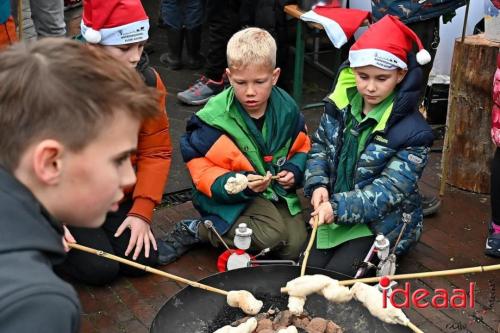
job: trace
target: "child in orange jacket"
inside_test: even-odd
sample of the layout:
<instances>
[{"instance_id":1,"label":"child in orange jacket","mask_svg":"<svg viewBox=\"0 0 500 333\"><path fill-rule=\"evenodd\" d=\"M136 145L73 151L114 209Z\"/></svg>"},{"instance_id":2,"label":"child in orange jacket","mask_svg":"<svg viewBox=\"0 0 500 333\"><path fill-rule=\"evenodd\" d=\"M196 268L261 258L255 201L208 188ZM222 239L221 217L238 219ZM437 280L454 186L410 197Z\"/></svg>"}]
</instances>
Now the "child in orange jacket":
<instances>
[{"instance_id":1,"label":"child in orange jacket","mask_svg":"<svg viewBox=\"0 0 500 333\"><path fill-rule=\"evenodd\" d=\"M102 228L96 229L69 228L67 241L73 241L124 257L130 257L139 263L146 265L156 265L158 256L155 238L150 227L153 211L156 205L160 203L170 167L172 150L169 132L169 124L165 108L165 100L166 90L157 72L148 65L147 55L143 53L144 44L148 38L149 21L140 1L108 0L85 0L82 25L82 35L86 42L94 44L114 56L126 66L136 68L148 86L156 88L162 96L158 102L158 114L156 118L148 120L142 123L139 135L137 152L130 157L136 171L137 181L135 186L127 190L117 212L109 214ZM120 272L126 275L141 275L142 271L88 254L71 251L63 267L63 271L86 283L101 285L112 281Z\"/></svg>"}]
</instances>

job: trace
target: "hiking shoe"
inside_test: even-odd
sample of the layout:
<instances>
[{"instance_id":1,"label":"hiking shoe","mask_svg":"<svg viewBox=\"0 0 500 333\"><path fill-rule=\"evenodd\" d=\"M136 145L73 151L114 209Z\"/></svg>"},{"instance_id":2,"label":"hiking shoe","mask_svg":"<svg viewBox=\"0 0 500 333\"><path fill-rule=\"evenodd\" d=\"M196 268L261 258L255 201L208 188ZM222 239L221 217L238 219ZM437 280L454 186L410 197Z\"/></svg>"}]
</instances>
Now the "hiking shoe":
<instances>
[{"instance_id":1,"label":"hiking shoe","mask_svg":"<svg viewBox=\"0 0 500 333\"><path fill-rule=\"evenodd\" d=\"M206 103L212 96L216 95L222 91L225 87L225 74L221 80L222 81L217 82L207 78L203 76L194 83L191 87L184 91L178 93L177 96L178 99L183 102L190 105L202 105Z\"/></svg>"},{"instance_id":2,"label":"hiking shoe","mask_svg":"<svg viewBox=\"0 0 500 333\"><path fill-rule=\"evenodd\" d=\"M167 234L165 238L161 239L157 239L158 253L158 265L165 265L177 260L181 256L200 242L198 235L198 227L201 221L199 220L182 220L175 225L173 230Z\"/></svg>"},{"instance_id":3,"label":"hiking shoe","mask_svg":"<svg viewBox=\"0 0 500 333\"><path fill-rule=\"evenodd\" d=\"M493 227L491 222L489 226L489 236L487 237L485 249L485 254L490 256L499 257L500 259L500 233L494 233Z\"/></svg>"},{"instance_id":4,"label":"hiking shoe","mask_svg":"<svg viewBox=\"0 0 500 333\"><path fill-rule=\"evenodd\" d=\"M427 216L432 215L438 212L441 205L441 201L438 197L434 196L426 196L422 195L422 201L423 217Z\"/></svg>"}]
</instances>

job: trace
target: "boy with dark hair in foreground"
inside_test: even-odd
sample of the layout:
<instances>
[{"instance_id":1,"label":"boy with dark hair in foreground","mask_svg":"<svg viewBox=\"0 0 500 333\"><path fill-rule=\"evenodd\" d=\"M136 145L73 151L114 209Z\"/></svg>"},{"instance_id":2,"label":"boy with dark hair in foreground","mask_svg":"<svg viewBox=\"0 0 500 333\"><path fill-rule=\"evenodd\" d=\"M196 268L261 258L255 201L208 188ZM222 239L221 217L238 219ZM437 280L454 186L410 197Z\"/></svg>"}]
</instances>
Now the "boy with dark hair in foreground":
<instances>
[{"instance_id":1,"label":"boy with dark hair in foreground","mask_svg":"<svg viewBox=\"0 0 500 333\"><path fill-rule=\"evenodd\" d=\"M117 210L125 187L135 184L135 174L130 162L130 155L136 148L140 123L156 114L157 96L154 89L145 86L141 78L134 70L120 64L111 56L73 41L61 39L45 39L29 45L20 44L0 53L0 128L0 222L3 230L0 239L0 332L31 332L42 329L47 332L77 332L79 328L80 305L72 287L58 278L51 268L65 258L62 221L68 225L82 227L97 227L102 224L107 212Z\"/></svg>"}]
</instances>

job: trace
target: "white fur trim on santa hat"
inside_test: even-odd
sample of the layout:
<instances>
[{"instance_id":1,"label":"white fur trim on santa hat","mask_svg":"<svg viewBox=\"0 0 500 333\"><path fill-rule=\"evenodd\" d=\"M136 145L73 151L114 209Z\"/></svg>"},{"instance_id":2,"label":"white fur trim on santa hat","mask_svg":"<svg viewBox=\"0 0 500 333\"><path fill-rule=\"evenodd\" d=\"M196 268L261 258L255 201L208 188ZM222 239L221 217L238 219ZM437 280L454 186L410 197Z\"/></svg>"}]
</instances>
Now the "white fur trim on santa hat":
<instances>
[{"instance_id":1,"label":"white fur trim on santa hat","mask_svg":"<svg viewBox=\"0 0 500 333\"><path fill-rule=\"evenodd\" d=\"M350 67L361 67L371 65L375 66L382 69L390 70L398 68L405 69L407 68L407 64L402 60L398 57L391 53L384 50L378 49L360 49L358 50L351 50L349 53L349 57Z\"/></svg>"},{"instance_id":2,"label":"white fur trim on santa hat","mask_svg":"<svg viewBox=\"0 0 500 333\"><path fill-rule=\"evenodd\" d=\"M98 30L97 31L91 28L87 28L83 34L82 34L85 39L88 43L96 44L100 42L102 37Z\"/></svg>"},{"instance_id":3,"label":"white fur trim on santa hat","mask_svg":"<svg viewBox=\"0 0 500 333\"><path fill-rule=\"evenodd\" d=\"M144 41L148 39L149 21L150 20L146 19L140 21L134 22L121 26L110 28L103 28L98 31L86 26L82 19L81 26L81 32L86 41L90 43L98 43L102 45L121 45ZM100 35L100 40L96 41L92 38L96 35L92 31ZM91 40L87 39L89 32Z\"/></svg>"},{"instance_id":4,"label":"white fur trim on santa hat","mask_svg":"<svg viewBox=\"0 0 500 333\"><path fill-rule=\"evenodd\" d=\"M417 62L421 65L424 65L430 62L431 61L431 57L430 53L426 50L425 49L421 49L418 53L417 51L416 58Z\"/></svg>"},{"instance_id":5,"label":"white fur trim on santa hat","mask_svg":"<svg viewBox=\"0 0 500 333\"><path fill-rule=\"evenodd\" d=\"M322 16L318 14L312 10L300 15L300 19L304 21L318 23L322 25L326 32L328 37L336 48L342 47L348 40L344 31L340 25L336 22L328 17Z\"/></svg>"}]
</instances>

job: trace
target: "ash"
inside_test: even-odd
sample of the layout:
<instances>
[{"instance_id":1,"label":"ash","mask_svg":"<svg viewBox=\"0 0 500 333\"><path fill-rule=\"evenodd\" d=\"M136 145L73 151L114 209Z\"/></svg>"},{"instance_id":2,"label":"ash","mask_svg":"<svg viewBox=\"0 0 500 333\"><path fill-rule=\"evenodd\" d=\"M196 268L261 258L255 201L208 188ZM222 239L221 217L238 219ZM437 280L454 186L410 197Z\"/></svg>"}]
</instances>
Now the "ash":
<instances>
[{"instance_id":1,"label":"ash","mask_svg":"<svg viewBox=\"0 0 500 333\"><path fill-rule=\"evenodd\" d=\"M288 311L287 306L288 299L287 296L273 296L258 294L254 297L263 301L263 312L256 315L258 326L254 333L270 333L277 332L281 329L293 325L302 333L343 333L342 329L332 321L318 317L314 317L305 311L299 316L293 315ZM245 315L240 309L230 307L226 304L222 310L218 313L216 317L207 327L206 333L213 333L218 329L229 324L236 326L244 322L250 317Z\"/></svg>"}]
</instances>

